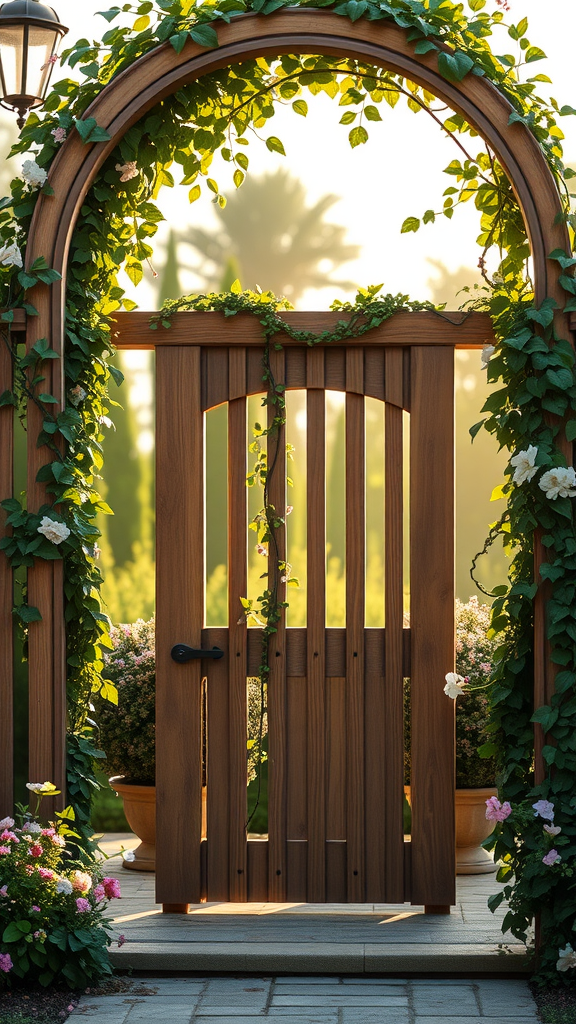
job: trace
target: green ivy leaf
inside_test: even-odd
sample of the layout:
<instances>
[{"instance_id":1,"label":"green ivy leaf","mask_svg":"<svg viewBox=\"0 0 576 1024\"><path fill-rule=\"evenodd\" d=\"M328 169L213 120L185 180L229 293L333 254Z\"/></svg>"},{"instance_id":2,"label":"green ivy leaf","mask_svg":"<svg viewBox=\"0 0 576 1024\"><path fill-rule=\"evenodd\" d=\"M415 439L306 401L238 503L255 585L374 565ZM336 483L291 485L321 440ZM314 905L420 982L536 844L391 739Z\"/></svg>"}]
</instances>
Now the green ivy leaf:
<instances>
[{"instance_id":1,"label":"green ivy leaf","mask_svg":"<svg viewBox=\"0 0 576 1024\"><path fill-rule=\"evenodd\" d=\"M190 36L194 42L206 48L215 48L219 46L218 37L213 25L203 23L195 26L190 30Z\"/></svg>"},{"instance_id":2,"label":"green ivy leaf","mask_svg":"<svg viewBox=\"0 0 576 1024\"><path fill-rule=\"evenodd\" d=\"M453 54L443 52L439 52L438 57L438 65L441 76L450 81L460 82L474 67L474 61L467 54L457 49Z\"/></svg>"},{"instance_id":3,"label":"green ivy leaf","mask_svg":"<svg viewBox=\"0 0 576 1024\"><path fill-rule=\"evenodd\" d=\"M269 151L278 153L285 156L285 150L282 142L277 136L271 136L266 139L266 146Z\"/></svg>"},{"instance_id":4,"label":"green ivy leaf","mask_svg":"<svg viewBox=\"0 0 576 1024\"><path fill-rule=\"evenodd\" d=\"M412 216L405 219L402 225L401 229L401 233L417 232L420 227L420 220Z\"/></svg>"},{"instance_id":5,"label":"green ivy leaf","mask_svg":"<svg viewBox=\"0 0 576 1024\"><path fill-rule=\"evenodd\" d=\"M365 144L368 140L368 132L361 124L351 129L349 136L349 141L352 148L354 148L361 144Z\"/></svg>"}]
</instances>

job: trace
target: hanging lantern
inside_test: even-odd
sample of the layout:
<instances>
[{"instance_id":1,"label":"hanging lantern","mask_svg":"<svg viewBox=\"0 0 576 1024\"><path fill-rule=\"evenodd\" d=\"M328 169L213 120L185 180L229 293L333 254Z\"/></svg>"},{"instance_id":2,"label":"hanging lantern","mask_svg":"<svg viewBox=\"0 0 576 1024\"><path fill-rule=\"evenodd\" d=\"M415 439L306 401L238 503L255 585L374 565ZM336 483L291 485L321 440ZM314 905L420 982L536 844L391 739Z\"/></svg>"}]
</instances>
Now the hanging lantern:
<instances>
[{"instance_id":1,"label":"hanging lantern","mask_svg":"<svg viewBox=\"0 0 576 1024\"><path fill-rule=\"evenodd\" d=\"M28 110L42 104L46 95L52 70L57 58L57 51L60 40L69 31L60 22L54 10L36 0L13 0L0 6L0 105L18 112L18 125L22 128Z\"/></svg>"}]
</instances>

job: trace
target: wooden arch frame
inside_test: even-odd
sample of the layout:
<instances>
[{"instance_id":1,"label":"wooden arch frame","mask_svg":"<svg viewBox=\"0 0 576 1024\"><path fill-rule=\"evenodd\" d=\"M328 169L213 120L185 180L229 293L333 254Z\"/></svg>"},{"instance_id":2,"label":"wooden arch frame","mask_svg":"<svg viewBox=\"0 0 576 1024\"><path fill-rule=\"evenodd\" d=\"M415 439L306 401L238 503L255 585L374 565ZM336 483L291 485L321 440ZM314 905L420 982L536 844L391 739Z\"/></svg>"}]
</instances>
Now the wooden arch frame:
<instances>
[{"instance_id":1,"label":"wooden arch frame","mask_svg":"<svg viewBox=\"0 0 576 1024\"><path fill-rule=\"evenodd\" d=\"M99 169L129 127L155 105L183 85L212 71L258 56L297 52L356 57L406 76L432 92L465 117L493 149L510 180L525 220L533 254L537 303L551 295L562 308L563 296L557 266L546 258L554 248L569 249L568 233L559 215L562 210L556 183L536 140L521 123L508 124L512 106L486 78L469 75L461 82L448 82L438 72L436 52L417 56L404 31L388 21L371 22L362 19L354 23L329 11L294 8L267 16L249 14L234 18L230 25L218 24L219 49L207 50L189 40L179 55L166 43L142 57L105 87L86 112L112 136L109 142L85 145L74 131L66 141L51 166L49 180L55 195L39 197L30 229L27 250L28 265L41 255L63 276L60 284L36 287L33 299L40 316L29 319L27 345L47 336L56 352L63 353L66 268L71 238L83 200ZM63 611L62 562L39 562L29 573L29 602L41 609L43 620L31 626L29 640L30 778L50 778L63 790L65 779L65 632ZM35 510L45 501L44 486L36 481L37 472L46 460L45 450L36 448L35 439L41 427L39 411L33 406L29 409L28 509ZM536 703L543 703L553 685L553 670L546 656L544 621L544 592L536 598ZM51 364L45 389L64 402L63 360ZM569 337L567 321L560 323Z\"/></svg>"}]
</instances>

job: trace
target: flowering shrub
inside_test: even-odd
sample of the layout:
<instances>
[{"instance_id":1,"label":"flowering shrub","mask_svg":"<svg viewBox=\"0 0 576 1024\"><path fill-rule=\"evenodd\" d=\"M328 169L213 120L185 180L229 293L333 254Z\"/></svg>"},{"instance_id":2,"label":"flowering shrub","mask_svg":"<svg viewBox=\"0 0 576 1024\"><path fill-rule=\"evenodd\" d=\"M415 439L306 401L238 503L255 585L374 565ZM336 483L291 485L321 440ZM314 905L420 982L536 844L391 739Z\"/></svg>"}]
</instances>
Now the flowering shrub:
<instances>
[{"instance_id":1,"label":"flowering shrub","mask_svg":"<svg viewBox=\"0 0 576 1024\"><path fill-rule=\"evenodd\" d=\"M155 781L155 634L154 618L147 622L139 619L135 624L112 627L111 634L113 649L105 654L104 676L112 680L118 691L118 707L102 699L99 710L100 743L106 754L106 767L111 774L124 775L129 782L153 785Z\"/></svg>"},{"instance_id":2,"label":"flowering shrub","mask_svg":"<svg viewBox=\"0 0 576 1024\"><path fill-rule=\"evenodd\" d=\"M488 900L489 908L494 911L506 898L509 907L502 928L529 944L534 919L539 914L543 940L539 952L539 968L536 980L542 984L574 982L576 955L568 938L573 935L576 918L576 877L574 869L574 852L576 848L576 801L573 797L561 806L548 799L528 800L501 806L508 807L508 814L497 819L495 831L483 845L494 850L495 856L502 863L496 878L505 884L503 889Z\"/></svg>"},{"instance_id":3,"label":"flowering shrub","mask_svg":"<svg viewBox=\"0 0 576 1024\"><path fill-rule=\"evenodd\" d=\"M448 673L445 689L449 696L458 697L456 708L456 784L458 788L481 788L495 785L496 767L493 757L482 757L478 751L488 740L487 728L489 711L489 689L487 685L492 668L492 658L496 643L487 636L490 623L490 608L486 605L480 605L476 597L471 597L467 603L456 601L456 673ZM405 782L410 781L410 706L409 681L405 682L404 696L405 742Z\"/></svg>"},{"instance_id":4,"label":"flowering shrub","mask_svg":"<svg viewBox=\"0 0 576 1024\"><path fill-rule=\"evenodd\" d=\"M25 808L19 806L17 819L6 817L0 822L0 985L11 984L14 978L41 983L44 987L54 982L78 989L112 973L107 952L109 924L102 915L110 900L121 896L117 879L102 876L97 866L93 865L87 870L77 862L67 858L67 840L75 835L68 823L74 816L70 808L58 815L58 822L44 826ZM29 789L38 794L38 806L43 794L55 792L54 786L46 784L28 784Z\"/></svg>"}]
</instances>

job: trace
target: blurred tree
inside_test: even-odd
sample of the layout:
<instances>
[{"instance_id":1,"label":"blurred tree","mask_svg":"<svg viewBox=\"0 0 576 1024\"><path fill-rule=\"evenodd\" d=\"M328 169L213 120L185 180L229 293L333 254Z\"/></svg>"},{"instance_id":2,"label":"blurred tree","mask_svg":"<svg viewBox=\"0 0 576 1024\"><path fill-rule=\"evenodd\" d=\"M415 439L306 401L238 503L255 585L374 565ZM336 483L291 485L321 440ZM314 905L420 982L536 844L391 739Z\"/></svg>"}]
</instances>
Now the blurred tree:
<instances>
[{"instance_id":1,"label":"blurred tree","mask_svg":"<svg viewBox=\"0 0 576 1024\"><path fill-rule=\"evenodd\" d=\"M164 265L158 277L157 300L159 309L165 301L177 299L181 296L183 291L180 282L179 274L178 241L177 235L174 229L170 229L168 239L165 250L165 260Z\"/></svg>"},{"instance_id":2,"label":"blurred tree","mask_svg":"<svg viewBox=\"0 0 576 1024\"><path fill-rule=\"evenodd\" d=\"M471 444L469 428L482 417L480 411L493 386L486 383L486 371L482 370L479 351L457 351L455 356L456 404L456 518L457 522L456 567L456 592L459 599L465 603L477 590L470 576L470 568L475 555L483 546L490 524L497 520L502 510L502 504L490 503L491 491L503 480L503 470L509 457L506 452L499 452L495 440L482 429ZM428 281L432 300L437 303L446 303L448 308L457 309L470 296L460 289L483 283L476 269L460 266L456 271L450 271L438 260L429 260L438 275ZM507 575L507 560L499 540L488 554L480 559L476 575L488 590L504 582Z\"/></svg>"},{"instance_id":3,"label":"blurred tree","mask_svg":"<svg viewBox=\"0 0 576 1024\"><path fill-rule=\"evenodd\" d=\"M224 277L229 288L231 272L238 276L245 288L261 287L296 302L306 289L337 288L350 290L356 287L352 281L337 279L331 276L341 265L357 257L361 247L345 243L346 227L325 222L324 215L338 200L337 195L327 194L311 206L306 205L306 187L286 170L280 169L257 178L247 178L243 185L230 197L224 209L215 208L221 227L217 232L192 227L181 240L195 249L202 259L201 264L194 268L206 289L221 289Z\"/></svg>"}]
</instances>

